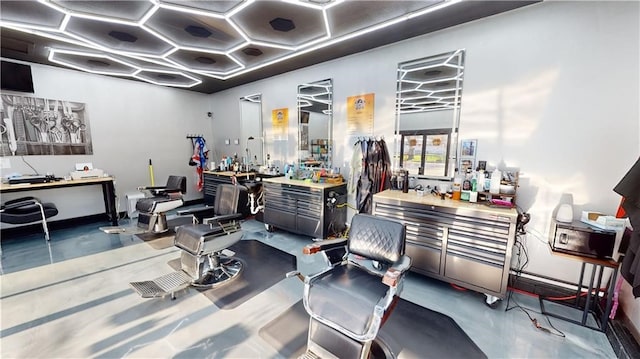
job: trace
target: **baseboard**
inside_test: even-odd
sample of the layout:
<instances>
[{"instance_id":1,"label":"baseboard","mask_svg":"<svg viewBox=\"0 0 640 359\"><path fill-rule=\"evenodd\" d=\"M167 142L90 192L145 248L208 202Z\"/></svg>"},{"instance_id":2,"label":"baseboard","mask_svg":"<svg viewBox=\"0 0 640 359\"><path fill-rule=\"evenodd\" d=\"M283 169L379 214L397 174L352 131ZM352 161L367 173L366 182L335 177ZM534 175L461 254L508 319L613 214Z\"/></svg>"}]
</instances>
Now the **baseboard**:
<instances>
[{"instance_id":1,"label":"baseboard","mask_svg":"<svg viewBox=\"0 0 640 359\"><path fill-rule=\"evenodd\" d=\"M608 328L606 332L607 337L612 346L617 358L623 359L640 358L640 345L637 338L639 337L637 331L619 306L615 318L608 321ZM575 292L565 287L553 285L547 282L535 280L531 278L519 277L511 274L509 283L512 288L541 296L554 297L562 297L574 295Z\"/></svg>"}]
</instances>

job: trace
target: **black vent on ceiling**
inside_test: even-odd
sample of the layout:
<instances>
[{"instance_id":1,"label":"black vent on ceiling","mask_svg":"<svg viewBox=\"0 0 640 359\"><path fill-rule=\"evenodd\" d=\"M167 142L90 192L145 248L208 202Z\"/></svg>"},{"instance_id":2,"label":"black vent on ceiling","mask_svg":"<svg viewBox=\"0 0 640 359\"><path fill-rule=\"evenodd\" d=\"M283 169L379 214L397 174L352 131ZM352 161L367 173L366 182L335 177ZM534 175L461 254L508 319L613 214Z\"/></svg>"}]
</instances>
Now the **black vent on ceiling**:
<instances>
[{"instance_id":1,"label":"black vent on ceiling","mask_svg":"<svg viewBox=\"0 0 640 359\"><path fill-rule=\"evenodd\" d=\"M291 30L295 29L295 25L292 20L277 17L269 22L271 26L274 30L285 32L291 31Z\"/></svg>"},{"instance_id":2,"label":"black vent on ceiling","mask_svg":"<svg viewBox=\"0 0 640 359\"><path fill-rule=\"evenodd\" d=\"M103 61L90 59L86 61L88 64L97 67L107 67L111 64Z\"/></svg>"},{"instance_id":3,"label":"black vent on ceiling","mask_svg":"<svg viewBox=\"0 0 640 359\"><path fill-rule=\"evenodd\" d=\"M260 50L256 48L246 48L242 50L242 52L249 56L259 56L263 54L264 53Z\"/></svg>"},{"instance_id":4,"label":"black vent on ceiling","mask_svg":"<svg viewBox=\"0 0 640 359\"><path fill-rule=\"evenodd\" d=\"M159 73L158 78L165 80L175 80L176 78L175 76L167 74L160 74Z\"/></svg>"},{"instance_id":5,"label":"black vent on ceiling","mask_svg":"<svg viewBox=\"0 0 640 359\"><path fill-rule=\"evenodd\" d=\"M184 30L191 35L195 37L204 38L206 38L212 35L212 32L202 27L193 25L188 25Z\"/></svg>"},{"instance_id":6,"label":"black vent on ceiling","mask_svg":"<svg viewBox=\"0 0 640 359\"><path fill-rule=\"evenodd\" d=\"M212 64L217 62L215 60L208 57L197 57L195 60L203 64Z\"/></svg>"},{"instance_id":7,"label":"black vent on ceiling","mask_svg":"<svg viewBox=\"0 0 640 359\"><path fill-rule=\"evenodd\" d=\"M137 37L131 34L125 32L117 31L111 31L108 35L118 40L125 42L130 42L132 43L137 41Z\"/></svg>"}]
</instances>

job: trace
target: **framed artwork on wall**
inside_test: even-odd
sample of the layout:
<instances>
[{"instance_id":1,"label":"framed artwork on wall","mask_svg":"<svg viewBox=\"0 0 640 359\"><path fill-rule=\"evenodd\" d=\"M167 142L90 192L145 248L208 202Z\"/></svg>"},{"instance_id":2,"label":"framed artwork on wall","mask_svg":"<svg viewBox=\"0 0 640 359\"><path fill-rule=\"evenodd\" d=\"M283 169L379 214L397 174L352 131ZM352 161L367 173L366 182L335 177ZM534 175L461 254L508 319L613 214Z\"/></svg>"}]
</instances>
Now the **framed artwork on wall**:
<instances>
[{"instance_id":1,"label":"framed artwork on wall","mask_svg":"<svg viewBox=\"0 0 640 359\"><path fill-rule=\"evenodd\" d=\"M460 154L459 158L458 167L459 173L464 174L471 171L475 170L475 165L477 149L477 139L467 139L460 142Z\"/></svg>"},{"instance_id":2,"label":"framed artwork on wall","mask_svg":"<svg viewBox=\"0 0 640 359\"><path fill-rule=\"evenodd\" d=\"M86 107L84 103L52 99L10 95L3 94L0 109L1 129L0 156L12 155L16 156L29 155L93 155L90 127L86 114Z\"/></svg>"}]
</instances>

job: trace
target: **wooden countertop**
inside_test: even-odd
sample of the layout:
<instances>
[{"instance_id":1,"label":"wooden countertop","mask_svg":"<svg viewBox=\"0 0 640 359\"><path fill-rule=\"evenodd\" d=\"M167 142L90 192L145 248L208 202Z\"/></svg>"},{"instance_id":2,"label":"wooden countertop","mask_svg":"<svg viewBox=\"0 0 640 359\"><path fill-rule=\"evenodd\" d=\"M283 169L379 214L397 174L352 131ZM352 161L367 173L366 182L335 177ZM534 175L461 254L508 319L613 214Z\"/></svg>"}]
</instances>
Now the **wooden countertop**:
<instances>
[{"instance_id":1,"label":"wooden countertop","mask_svg":"<svg viewBox=\"0 0 640 359\"><path fill-rule=\"evenodd\" d=\"M382 199L410 202L427 206L434 206L455 209L453 210L473 211L480 212L491 215L503 216L511 218L513 220L517 219L517 210L514 208L507 208L491 207L483 203L471 203L466 201L454 200L447 198L443 200L438 196L426 193L422 196L418 196L415 191L410 191L407 193L397 190L387 190L374 194L373 199Z\"/></svg>"},{"instance_id":2,"label":"wooden countertop","mask_svg":"<svg viewBox=\"0 0 640 359\"><path fill-rule=\"evenodd\" d=\"M93 178L88 178L73 180L62 180L43 183L28 183L16 184L0 183L0 192L10 192L20 190L41 189L61 187L72 186L86 185L95 184L100 184L104 182L112 181L115 179L112 177L91 177Z\"/></svg>"},{"instance_id":3,"label":"wooden countertop","mask_svg":"<svg viewBox=\"0 0 640 359\"><path fill-rule=\"evenodd\" d=\"M273 183L291 185L306 187L320 189L326 189L335 187L340 186L345 184L344 182L339 184L333 183L316 183L308 181L302 180L298 180L288 179L285 177L277 177L273 178L264 178L262 182Z\"/></svg>"}]
</instances>

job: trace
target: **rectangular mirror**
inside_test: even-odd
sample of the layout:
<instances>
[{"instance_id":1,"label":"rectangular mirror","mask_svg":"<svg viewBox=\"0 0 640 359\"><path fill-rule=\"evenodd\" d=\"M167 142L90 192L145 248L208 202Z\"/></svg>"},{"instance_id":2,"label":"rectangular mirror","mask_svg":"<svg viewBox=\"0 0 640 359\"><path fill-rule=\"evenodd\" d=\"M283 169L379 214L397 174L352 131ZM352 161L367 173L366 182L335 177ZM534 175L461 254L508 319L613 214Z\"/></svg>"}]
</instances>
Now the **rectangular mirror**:
<instances>
[{"instance_id":1,"label":"rectangular mirror","mask_svg":"<svg viewBox=\"0 0 640 359\"><path fill-rule=\"evenodd\" d=\"M243 163L248 164L250 168L257 169L266 163L264 156L264 138L262 122L262 113L261 94L251 94L253 95L244 96L240 98L241 131L242 135L240 142L244 149L243 158Z\"/></svg>"},{"instance_id":2,"label":"rectangular mirror","mask_svg":"<svg viewBox=\"0 0 640 359\"><path fill-rule=\"evenodd\" d=\"M464 70L464 50L455 51L416 60L400 63L398 69L396 100L396 149L394 159L394 168L402 168L409 171L409 174L420 178L443 179L452 179L454 174L457 155L459 118Z\"/></svg>"},{"instance_id":3,"label":"rectangular mirror","mask_svg":"<svg viewBox=\"0 0 640 359\"><path fill-rule=\"evenodd\" d=\"M325 80L299 85L297 97L299 126L298 127L298 157L299 163L309 167L316 167L331 168L332 144L332 79Z\"/></svg>"}]
</instances>

